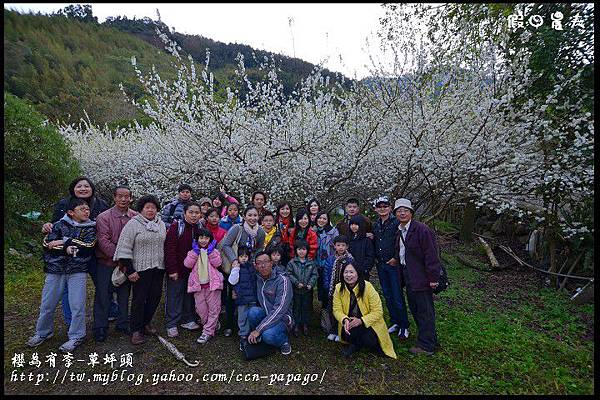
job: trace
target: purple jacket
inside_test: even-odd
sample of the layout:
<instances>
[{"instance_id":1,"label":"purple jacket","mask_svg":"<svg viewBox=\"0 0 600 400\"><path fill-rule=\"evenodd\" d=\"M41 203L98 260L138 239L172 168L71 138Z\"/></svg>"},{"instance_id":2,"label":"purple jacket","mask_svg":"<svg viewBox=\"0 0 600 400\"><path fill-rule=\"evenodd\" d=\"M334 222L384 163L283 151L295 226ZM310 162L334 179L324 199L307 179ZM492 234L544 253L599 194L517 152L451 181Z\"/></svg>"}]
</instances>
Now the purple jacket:
<instances>
[{"instance_id":1,"label":"purple jacket","mask_svg":"<svg viewBox=\"0 0 600 400\"><path fill-rule=\"evenodd\" d=\"M435 233L423 223L413 220L412 219L405 239L406 247L405 257L411 289L415 291L419 291L430 290L429 282L439 282L441 267L438 254L438 250ZM397 230L396 237L395 256L399 261L400 241L400 230ZM400 278L402 281L402 276L400 273Z\"/></svg>"}]
</instances>

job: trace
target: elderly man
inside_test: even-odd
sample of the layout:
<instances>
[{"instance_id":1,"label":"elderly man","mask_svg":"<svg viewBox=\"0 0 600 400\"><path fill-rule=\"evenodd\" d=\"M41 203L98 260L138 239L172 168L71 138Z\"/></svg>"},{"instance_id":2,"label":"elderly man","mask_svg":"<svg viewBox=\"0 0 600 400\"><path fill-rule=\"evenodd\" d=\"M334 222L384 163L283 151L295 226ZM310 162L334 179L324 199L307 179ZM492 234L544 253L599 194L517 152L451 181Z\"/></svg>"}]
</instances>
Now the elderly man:
<instances>
[{"instance_id":1,"label":"elderly man","mask_svg":"<svg viewBox=\"0 0 600 400\"><path fill-rule=\"evenodd\" d=\"M432 290L439 284L439 280L441 268L435 234L424 224L413 220L414 210L410 200L402 198L395 202L394 211L399 221L396 243L396 253L399 257L400 269L400 278L402 286L406 287L407 297L410 309L417 326L418 332L416 345L409 350L413 354L422 354L433 355L437 342L437 337L435 329L435 314Z\"/></svg>"},{"instance_id":2,"label":"elderly man","mask_svg":"<svg viewBox=\"0 0 600 400\"><path fill-rule=\"evenodd\" d=\"M273 264L268 253L259 250L255 258L255 267L258 273L256 281L257 285L257 296L260 307L253 307L249 309L248 316L251 332L248 337L248 342L254 344L262 340L265 343L279 348L282 354L287 355L291 354L291 346L289 342L288 332L293 324L290 310L293 296L292 287L288 278L283 274L278 273L272 269Z\"/></svg>"}]
</instances>

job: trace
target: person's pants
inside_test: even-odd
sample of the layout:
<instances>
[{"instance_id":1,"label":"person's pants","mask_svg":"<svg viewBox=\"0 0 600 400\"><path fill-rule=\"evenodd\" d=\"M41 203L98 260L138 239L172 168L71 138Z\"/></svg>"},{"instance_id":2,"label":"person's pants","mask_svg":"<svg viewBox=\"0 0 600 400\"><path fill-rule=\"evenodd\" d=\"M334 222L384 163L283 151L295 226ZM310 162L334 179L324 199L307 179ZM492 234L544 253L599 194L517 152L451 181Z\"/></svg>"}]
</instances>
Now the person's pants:
<instances>
[{"instance_id":1,"label":"person's pants","mask_svg":"<svg viewBox=\"0 0 600 400\"><path fill-rule=\"evenodd\" d=\"M117 327L121 329L127 329L129 322L128 309L130 286L130 282L127 280L116 289L112 283L112 274L115 267L102 264L98 264L96 275L96 286L94 298L94 308L93 312L94 318L94 331L100 328L104 328L108 329L109 323L108 319L110 315L110 311L113 306L113 292L117 293L118 308Z\"/></svg>"},{"instance_id":2,"label":"person's pants","mask_svg":"<svg viewBox=\"0 0 600 400\"><path fill-rule=\"evenodd\" d=\"M264 343L280 348L283 344L288 342L288 337L286 325L283 321L279 321L277 324L265 330L261 334L262 340ZM250 324L250 330L253 331L262 321L266 316L265 311L260 307L251 307L248 312L248 317Z\"/></svg>"},{"instance_id":3,"label":"person's pants","mask_svg":"<svg viewBox=\"0 0 600 400\"><path fill-rule=\"evenodd\" d=\"M400 329L407 329L409 325L407 310L403 291L400 283L399 268L385 263L377 263L377 269L379 278L386 304L390 315L391 325L397 324Z\"/></svg>"},{"instance_id":4,"label":"person's pants","mask_svg":"<svg viewBox=\"0 0 600 400\"><path fill-rule=\"evenodd\" d=\"M296 326L308 325L309 324L313 308L313 290L311 289L310 291L306 290L294 290L293 299L293 309L294 319L296 323Z\"/></svg>"},{"instance_id":5,"label":"person's pants","mask_svg":"<svg viewBox=\"0 0 600 400\"><path fill-rule=\"evenodd\" d=\"M361 325L350 329L350 334L349 336L342 327L342 339L345 341L350 343L359 348L367 348L373 351L381 351L381 348L378 339L377 335L372 327L366 328L362 323Z\"/></svg>"},{"instance_id":6,"label":"person's pants","mask_svg":"<svg viewBox=\"0 0 600 400\"><path fill-rule=\"evenodd\" d=\"M62 293L61 305L62 307L63 315L66 325L70 325L72 317L71 310L69 306L68 295L68 285L65 285L64 290ZM97 283L97 258L94 256L92 256L87 266L87 270L90 275L95 288Z\"/></svg>"},{"instance_id":7,"label":"person's pants","mask_svg":"<svg viewBox=\"0 0 600 400\"><path fill-rule=\"evenodd\" d=\"M166 328L176 327L178 323L185 324L196 321L197 317L194 308L195 307L194 294L187 292L189 274L185 274L178 277L178 278L175 282L167 276L166 279L165 316Z\"/></svg>"},{"instance_id":8,"label":"person's pants","mask_svg":"<svg viewBox=\"0 0 600 400\"><path fill-rule=\"evenodd\" d=\"M255 306L255 303L248 305L238 305L237 307L239 335L241 337L247 337L251 331L250 330L250 325L248 317L248 312L251 307Z\"/></svg>"},{"instance_id":9,"label":"person's pants","mask_svg":"<svg viewBox=\"0 0 600 400\"><path fill-rule=\"evenodd\" d=\"M226 320L224 325L225 329L234 329L234 321L235 307L235 303L232 297L233 290L233 286L228 282L229 274L223 273L224 279L222 294L222 301L225 305Z\"/></svg>"},{"instance_id":10,"label":"person's pants","mask_svg":"<svg viewBox=\"0 0 600 400\"><path fill-rule=\"evenodd\" d=\"M69 287L67 303L70 307L72 313L72 317L68 332L68 338L72 340L84 338L86 334L85 318L86 296L86 286L87 274L83 272L70 274L46 274L44 286L42 290L42 294L39 317L36 326L36 334L42 337L46 337L52 334L54 325L54 314L59 301L64 290L65 285Z\"/></svg>"},{"instance_id":11,"label":"person's pants","mask_svg":"<svg viewBox=\"0 0 600 400\"><path fill-rule=\"evenodd\" d=\"M417 346L427 351L433 351L438 342L435 327L435 312L433 298L433 292L431 289L422 291L412 291L411 288L407 268L403 266L402 271L402 276L406 288L408 303L412 314L418 329Z\"/></svg>"},{"instance_id":12,"label":"person's pants","mask_svg":"<svg viewBox=\"0 0 600 400\"><path fill-rule=\"evenodd\" d=\"M150 323L161 299L164 273L164 269L153 268L141 272L137 272L140 278L132 284L132 300L130 318L130 328L132 333L140 331Z\"/></svg>"},{"instance_id":13,"label":"person's pants","mask_svg":"<svg viewBox=\"0 0 600 400\"><path fill-rule=\"evenodd\" d=\"M328 295L327 291L328 290L324 287L323 282L325 271L324 273L324 268L321 264L317 269L318 273L317 286L317 299L322 303L322 307L326 302L327 296Z\"/></svg>"},{"instance_id":14,"label":"person's pants","mask_svg":"<svg viewBox=\"0 0 600 400\"><path fill-rule=\"evenodd\" d=\"M195 305L197 314L200 316L203 329L203 333L211 337L214 336L221 308L221 290L217 290L211 291L207 289L202 289L198 292L194 292Z\"/></svg>"}]
</instances>

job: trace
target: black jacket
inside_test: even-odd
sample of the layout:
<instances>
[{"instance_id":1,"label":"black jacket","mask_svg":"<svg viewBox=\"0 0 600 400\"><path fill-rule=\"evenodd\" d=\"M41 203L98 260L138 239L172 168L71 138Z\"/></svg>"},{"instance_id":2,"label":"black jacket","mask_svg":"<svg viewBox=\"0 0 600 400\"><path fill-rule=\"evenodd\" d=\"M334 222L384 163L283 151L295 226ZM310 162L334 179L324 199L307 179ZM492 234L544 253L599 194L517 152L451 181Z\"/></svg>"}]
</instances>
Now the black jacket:
<instances>
[{"instance_id":1,"label":"black jacket","mask_svg":"<svg viewBox=\"0 0 600 400\"><path fill-rule=\"evenodd\" d=\"M385 263L393 258L398 258L398 254L395 252L396 242L396 236L398 229L399 221L394 216L390 216L382 225L380 217L373 226L375 256L378 263Z\"/></svg>"},{"instance_id":2,"label":"black jacket","mask_svg":"<svg viewBox=\"0 0 600 400\"><path fill-rule=\"evenodd\" d=\"M372 240L366 237L364 220L359 216L355 216L349 222L355 222L360 226L357 234L352 233L349 229L349 247L348 251L353 255L355 262L354 266L358 272L369 272L373 266L375 257L374 249Z\"/></svg>"},{"instance_id":3,"label":"black jacket","mask_svg":"<svg viewBox=\"0 0 600 400\"><path fill-rule=\"evenodd\" d=\"M67 216L65 216L54 224L52 230L44 239L44 253L43 257L45 262L44 272L52 274L69 274L83 272L87 272L89 263L94 255L94 248L96 244L96 222L89 220L83 223L77 223ZM55 240L64 240L64 245L51 249L47 249L47 244ZM78 250L75 256L66 254L66 248L70 246L77 246Z\"/></svg>"}]
</instances>

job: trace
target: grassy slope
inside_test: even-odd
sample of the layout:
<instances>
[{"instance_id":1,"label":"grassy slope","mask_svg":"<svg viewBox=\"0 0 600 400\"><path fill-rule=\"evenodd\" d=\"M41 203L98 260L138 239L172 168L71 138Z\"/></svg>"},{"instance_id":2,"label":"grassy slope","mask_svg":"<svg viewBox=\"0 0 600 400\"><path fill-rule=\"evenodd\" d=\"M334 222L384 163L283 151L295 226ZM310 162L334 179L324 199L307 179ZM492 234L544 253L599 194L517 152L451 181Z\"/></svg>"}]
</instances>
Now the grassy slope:
<instances>
[{"instance_id":1,"label":"grassy slope","mask_svg":"<svg viewBox=\"0 0 600 400\"><path fill-rule=\"evenodd\" d=\"M216 337L203 348L194 341L199 334L181 330L181 336L171 341L191 359L198 359L202 364L197 368L189 368L177 361L155 339L139 347L132 346L124 336L119 336L111 330L107 343L95 345L88 331L88 341L74 354L84 359L95 350L102 358L105 353L134 353L134 365L130 372L163 374L173 370L177 373L196 373L194 379L205 373L249 372L264 375L284 373L319 374L326 370L323 383L268 385L268 380L247 383L193 382L162 382L154 386L150 382L140 386L125 382L115 382L105 386L99 383L66 383L52 386L51 382L58 369L65 370L59 359L57 369L26 367L17 370L37 373L48 372L51 380L36 386L32 383L9 382L13 353L23 352L27 361L31 359L32 350L25 346L26 339L34 331L43 279L41 262L35 258L27 260L5 254L5 390L9 393L172 393L305 393L317 394L334 393L381 394L387 393L454 394L495 393L502 394L532 393L541 394L590 394L594 393L593 342L593 305L576 308L561 294L549 289L538 289L535 277L525 271L507 271L494 274L471 270L450 258L448 269L452 287L436 299L437 328L442 350L433 357L411 357L407 351L414 342L414 323L411 338L405 343L394 341L399 358L395 360L362 353L350 363L340 356L341 344L328 343L317 328L317 312L314 313L312 335L292 340L293 356L285 357L279 354L249 363L242 361L236 338ZM55 337L35 350L42 360L50 351L54 351L67 338L61 312L57 311ZM91 367L76 363L71 369L75 372L112 372L105 366ZM88 282L87 325L90 330L93 299L92 284ZM164 308L162 302L154 319L156 327L164 327Z\"/></svg>"}]
</instances>

